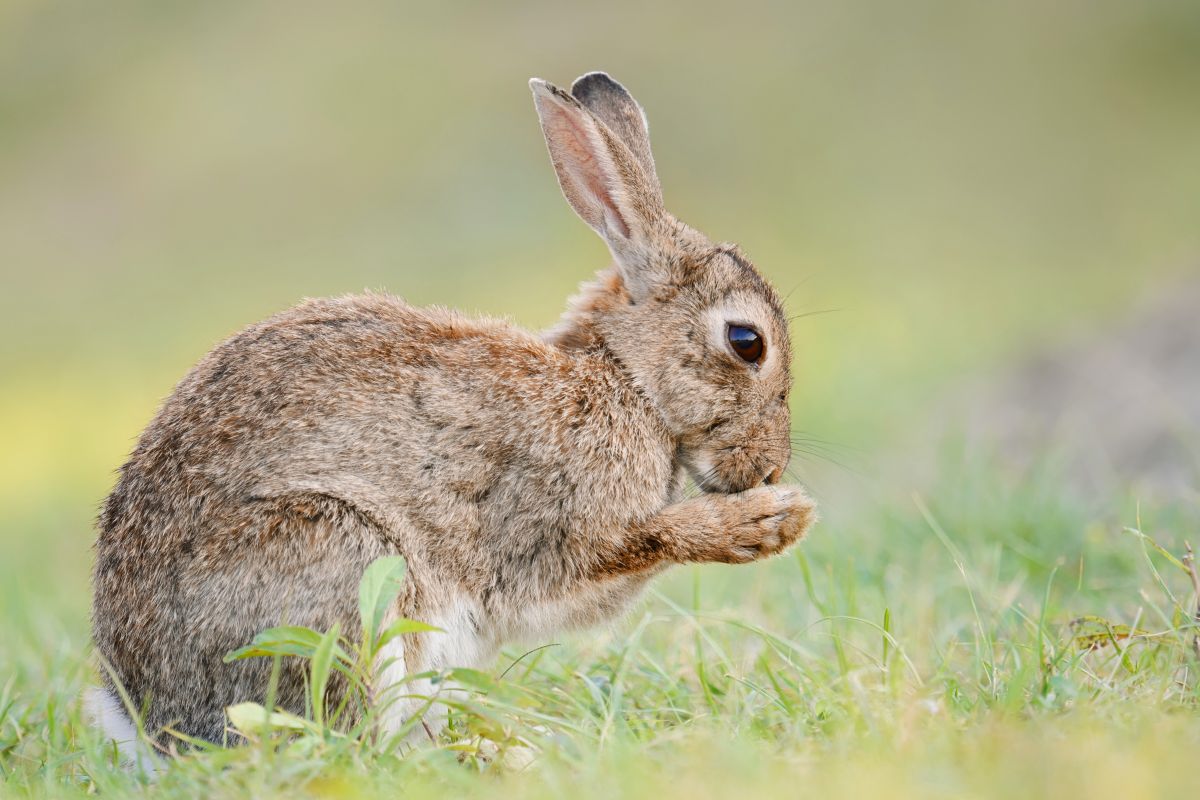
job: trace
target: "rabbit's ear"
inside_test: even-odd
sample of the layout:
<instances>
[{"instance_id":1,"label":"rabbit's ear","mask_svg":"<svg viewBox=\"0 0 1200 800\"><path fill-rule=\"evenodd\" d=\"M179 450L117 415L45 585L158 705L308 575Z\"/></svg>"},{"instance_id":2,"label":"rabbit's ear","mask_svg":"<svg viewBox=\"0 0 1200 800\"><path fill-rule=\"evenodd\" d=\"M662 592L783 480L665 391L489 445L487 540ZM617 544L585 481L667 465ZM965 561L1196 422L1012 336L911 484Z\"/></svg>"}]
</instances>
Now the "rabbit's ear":
<instances>
[{"instance_id":1,"label":"rabbit's ear","mask_svg":"<svg viewBox=\"0 0 1200 800\"><path fill-rule=\"evenodd\" d=\"M579 102L606 125L626 145L641 167L645 176L657 190L661 191L657 177L649 140L648 123L644 110L624 87L604 72L597 71L584 74L572 84L571 93Z\"/></svg>"},{"instance_id":2,"label":"rabbit's ear","mask_svg":"<svg viewBox=\"0 0 1200 800\"><path fill-rule=\"evenodd\" d=\"M646 282L647 276L629 274L641 270L653 248L654 232L665 216L656 180L648 176L628 145L611 129L570 94L540 79L532 79L530 83L543 131L560 186L568 202L580 217L604 238L633 289Z\"/></svg>"}]
</instances>

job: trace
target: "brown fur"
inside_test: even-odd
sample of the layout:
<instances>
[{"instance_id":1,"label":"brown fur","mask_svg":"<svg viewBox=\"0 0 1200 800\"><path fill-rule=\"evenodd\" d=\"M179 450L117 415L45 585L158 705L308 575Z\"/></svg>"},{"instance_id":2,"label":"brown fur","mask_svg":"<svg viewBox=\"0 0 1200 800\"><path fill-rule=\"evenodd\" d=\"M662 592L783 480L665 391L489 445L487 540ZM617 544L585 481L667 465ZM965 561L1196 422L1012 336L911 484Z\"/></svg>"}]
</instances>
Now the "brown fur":
<instances>
[{"instance_id":1,"label":"brown fur","mask_svg":"<svg viewBox=\"0 0 1200 800\"><path fill-rule=\"evenodd\" d=\"M505 640L600 622L619 613L650 577L672 563L711 561L741 563L776 553L799 538L814 520L813 505L800 489L770 486L789 459L789 345L786 321L775 293L735 248L713 244L663 211L641 110L618 83L594 73L577 83L579 98L538 81L531 83L553 161L569 203L609 242L616 264L586 286L558 326L541 337L490 319L469 319L449 310L412 308L393 296L373 294L309 301L243 331L214 349L185 377L141 436L100 516L95 573L94 625L97 648L155 731L169 724L190 735L220 740L226 705L263 696L270 664L261 659L224 664L221 656L279 622L357 630L356 585L365 566L380 555L402 553L410 567L397 614L468 628L449 631L482 660ZM764 333L769 354L758 367L741 362L723 341L722 320L730 314ZM408 672L445 667L456 652L431 634L407 641L404 656ZM288 664L279 690L282 707L303 710L301 666ZM710 494L678 500L687 469Z\"/></svg>"}]
</instances>

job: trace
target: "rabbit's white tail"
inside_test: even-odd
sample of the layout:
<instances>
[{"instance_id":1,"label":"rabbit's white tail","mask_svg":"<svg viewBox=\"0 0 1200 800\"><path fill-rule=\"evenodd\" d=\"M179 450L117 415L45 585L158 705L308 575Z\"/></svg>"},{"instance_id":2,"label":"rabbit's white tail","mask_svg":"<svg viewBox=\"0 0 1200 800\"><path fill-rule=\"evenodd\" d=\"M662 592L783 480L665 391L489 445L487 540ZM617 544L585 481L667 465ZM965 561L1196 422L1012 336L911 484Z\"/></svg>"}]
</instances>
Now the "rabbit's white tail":
<instances>
[{"instance_id":1,"label":"rabbit's white tail","mask_svg":"<svg viewBox=\"0 0 1200 800\"><path fill-rule=\"evenodd\" d=\"M97 687L91 687L84 692L83 706L89 721L116 745L123 765L130 770L144 773L153 779L163 768L162 761L139 735L135 725L118 697L110 691Z\"/></svg>"}]
</instances>

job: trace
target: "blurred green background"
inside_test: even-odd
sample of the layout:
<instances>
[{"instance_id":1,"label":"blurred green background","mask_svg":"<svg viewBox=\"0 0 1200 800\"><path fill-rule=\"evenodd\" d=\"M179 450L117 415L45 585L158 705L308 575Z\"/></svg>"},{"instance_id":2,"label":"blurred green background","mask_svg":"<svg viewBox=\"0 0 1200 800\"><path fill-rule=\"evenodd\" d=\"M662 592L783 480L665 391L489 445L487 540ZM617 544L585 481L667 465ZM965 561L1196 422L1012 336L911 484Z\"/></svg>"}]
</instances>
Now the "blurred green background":
<instances>
[{"instance_id":1,"label":"blurred green background","mask_svg":"<svg viewBox=\"0 0 1200 800\"><path fill-rule=\"evenodd\" d=\"M1200 265L1200 5L1192 0L973 3L951 2L528 3L62 2L7 0L0 7L0 406L0 628L62 626L80 650L86 641L91 520L119 465L157 404L206 349L240 327L306 297L383 287L410 300L503 315L534 328L551 324L575 286L607 261L602 243L570 214L554 182L525 81L536 75L564 85L586 70L605 69L627 85L646 107L669 208L714 238L737 240L789 299L797 353L795 426L856 456L855 473L871 475L875 458L926 426L931 408L963 382L994 373L1076 329L1102 329L1143 297ZM837 553L836 523L864 510L826 502L827 525L812 546ZM835 470L818 458L806 473L818 495Z\"/></svg>"}]
</instances>

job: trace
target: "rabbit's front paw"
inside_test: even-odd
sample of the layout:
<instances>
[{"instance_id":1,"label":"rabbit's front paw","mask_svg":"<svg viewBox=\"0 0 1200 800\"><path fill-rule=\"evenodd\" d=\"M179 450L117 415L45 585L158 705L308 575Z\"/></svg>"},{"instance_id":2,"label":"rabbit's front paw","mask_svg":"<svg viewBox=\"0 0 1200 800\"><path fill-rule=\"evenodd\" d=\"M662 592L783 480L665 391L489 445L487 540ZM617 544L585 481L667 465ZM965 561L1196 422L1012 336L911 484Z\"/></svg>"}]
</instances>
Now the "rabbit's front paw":
<instances>
[{"instance_id":1,"label":"rabbit's front paw","mask_svg":"<svg viewBox=\"0 0 1200 800\"><path fill-rule=\"evenodd\" d=\"M789 486L763 486L721 498L722 528L709 554L709 560L727 563L745 563L779 553L803 536L816 519L815 504L801 488Z\"/></svg>"}]
</instances>

